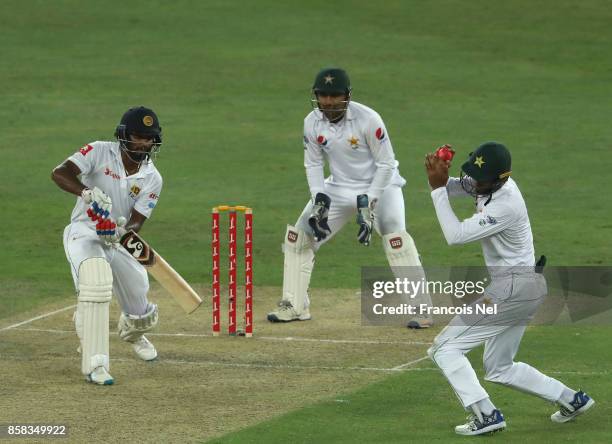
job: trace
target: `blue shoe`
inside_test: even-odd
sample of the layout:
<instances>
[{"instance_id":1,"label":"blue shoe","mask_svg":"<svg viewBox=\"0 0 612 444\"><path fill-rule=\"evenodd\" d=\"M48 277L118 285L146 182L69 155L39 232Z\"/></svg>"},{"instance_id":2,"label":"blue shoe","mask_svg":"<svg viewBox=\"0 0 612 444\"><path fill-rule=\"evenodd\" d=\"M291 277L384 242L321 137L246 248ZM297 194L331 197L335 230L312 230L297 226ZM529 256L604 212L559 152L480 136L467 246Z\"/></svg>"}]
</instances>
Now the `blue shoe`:
<instances>
[{"instance_id":1,"label":"blue shoe","mask_svg":"<svg viewBox=\"0 0 612 444\"><path fill-rule=\"evenodd\" d=\"M551 421L558 423L564 423L574 419L577 416L585 412L592 407L596 402L581 390L575 393L574 400L567 404L561 401L558 402L560 406L560 410L551 415Z\"/></svg>"},{"instance_id":2,"label":"blue shoe","mask_svg":"<svg viewBox=\"0 0 612 444\"><path fill-rule=\"evenodd\" d=\"M500 411L496 409L489 415L483 415L482 423L475 414L471 414L468 418L468 422L464 424L455 427L455 433L462 435L477 435L502 431L507 426L503 416Z\"/></svg>"}]
</instances>

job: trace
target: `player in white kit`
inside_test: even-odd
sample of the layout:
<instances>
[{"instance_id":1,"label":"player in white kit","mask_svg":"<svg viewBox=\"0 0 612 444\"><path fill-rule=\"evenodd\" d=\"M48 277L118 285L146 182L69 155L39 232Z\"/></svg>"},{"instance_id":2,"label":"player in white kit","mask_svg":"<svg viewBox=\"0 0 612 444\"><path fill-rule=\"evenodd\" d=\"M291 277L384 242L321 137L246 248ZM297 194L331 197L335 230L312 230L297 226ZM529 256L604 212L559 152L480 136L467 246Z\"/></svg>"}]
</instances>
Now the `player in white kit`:
<instances>
[{"instance_id":1,"label":"player in white kit","mask_svg":"<svg viewBox=\"0 0 612 444\"><path fill-rule=\"evenodd\" d=\"M468 422L455 428L456 433L463 435L476 435L504 429L506 425L504 417L492 402L479 381L465 354L484 343L484 356L485 380L505 385L559 404L560 409L550 417L556 423L566 422L583 413L595 403L585 392L572 390L559 381L522 362L513 362L527 325L547 293L546 282L541 272L546 260L543 256L536 264L530 223L525 203L516 183L511 178L511 156L505 145L493 142L488 142L481 145L462 166L462 178L448 178L450 162L442 160L432 154L427 155L425 165L432 190L431 195L442 231L449 245L463 244L477 240L481 241L486 265L491 276L491 281L484 294L475 304L496 304L497 314L477 316L456 316L435 339L428 353L447 378L465 409L472 412ZM451 207L448 196L475 196L477 210L472 217L459 222Z\"/></svg>"},{"instance_id":2,"label":"player in white kit","mask_svg":"<svg viewBox=\"0 0 612 444\"><path fill-rule=\"evenodd\" d=\"M387 258L395 273L402 273L407 267L424 277L418 253L412 237L406 232L404 201L401 188L407 183L400 175L389 135L379 114L370 108L351 100L351 88L348 74L340 68L326 68L317 73L312 90L313 111L304 119L304 157L307 179L312 199L305 207L295 226L288 225L284 243L284 265L283 294L278 308L267 315L270 322L285 322L310 319L308 288L314 264L315 252L338 232L349 220L357 215L358 241L364 245L369 245L373 229L380 235ZM410 328L426 328L432 324L430 316L417 316L408 323ZM432 305L428 294L421 294L414 303ZM331 173L328 178L324 179L324 165L326 159Z\"/></svg>"},{"instance_id":3,"label":"player in white kit","mask_svg":"<svg viewBox=\"0 0 612 444\"><path fill-rule=\"evenodd\" d=\"M157 350L143 334L154 328L158 321L158 310L156 305L147 300L149 285L147 271L118 243L122 234L130 230L139 231L156 206L162 187L162 179L152 160L161 147L161 127L154 111L141 106L129 109L123 116L115 132L116 141L97 141L86 145L53 170L52 179L61 189L78 196L69 225L64 229L63 243L78 295L78 303L74 318L82 359L82 371L88 381L103 385L112 385L113 379L109 372L109 306L112 292L117 296L122 311L118 325L118 336L130 343L138 358L147 361L157 358Z\"/></svg>"}]
</instances>

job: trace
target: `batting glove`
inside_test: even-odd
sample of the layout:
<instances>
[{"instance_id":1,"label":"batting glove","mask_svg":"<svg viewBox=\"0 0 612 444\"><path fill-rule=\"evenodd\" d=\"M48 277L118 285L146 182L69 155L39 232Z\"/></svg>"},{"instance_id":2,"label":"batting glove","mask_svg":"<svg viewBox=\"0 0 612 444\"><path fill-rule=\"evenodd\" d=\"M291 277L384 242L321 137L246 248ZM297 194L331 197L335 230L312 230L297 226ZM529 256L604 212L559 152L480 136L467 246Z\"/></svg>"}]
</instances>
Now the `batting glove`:
<instances>
[{"instance_id":1,"label":"batting glove","mask_svg":"<svg viewBox=\"0 0 612 444\"><path fill-rule=\"evenodd\" d=\"M117 244L121 238L127 231L123 228L126 223L126 218L120 216L116 224L111 217L97 222L96 227L96 232L100 238L102 240L108 245Z\"/></svg>"},{"instance_id":2,"label":"batting glove","mask_svg":"<svg viewBox=\"0 0 612 444\"><path fill-rule=\"evenodd\" d=\"M86 188L82 191L81 195L85 203L90 204L87 213L91 220L95 222L102 221L109 218L112 208L112 203L111 198L98 188L94 187L93 189Z\"/></svg>"},{"instance_id":3,"label":"batting glove","mask_svg":"<svg viewBox=\"0 0 612 444\"><path fill-rule=\"evenodd\" d=\"M331 202L330 197L323 193L318 193L316 194L312 212L308 220L309 225L313 232L314 239L318 242L326 238L328 234L331 234L331 230L328 224L328 215Z\"/></svg>"},{"instance_id":4,"label":"batting glove","mask_svg":"<svg viewBox=\"0 0 612 444\"><path fill-rule=\"evenodd\" d=\"M359 229L357 237L358 241L365 246L369 246L372 234L374 219L374 207L376 203L376 198L369 204L368 194L362 194L357 196L357 212L358 210L356 221L359 226Z\"/></svg>"}]
</instances>

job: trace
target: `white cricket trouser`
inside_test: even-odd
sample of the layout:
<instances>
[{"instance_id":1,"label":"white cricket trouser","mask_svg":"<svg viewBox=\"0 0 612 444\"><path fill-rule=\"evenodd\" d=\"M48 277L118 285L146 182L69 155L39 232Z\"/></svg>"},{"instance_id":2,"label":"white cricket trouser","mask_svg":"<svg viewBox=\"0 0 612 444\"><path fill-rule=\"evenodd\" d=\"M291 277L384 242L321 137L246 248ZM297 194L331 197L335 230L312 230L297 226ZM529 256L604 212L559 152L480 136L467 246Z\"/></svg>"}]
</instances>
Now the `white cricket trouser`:
<instances>
[{"instance_id":1,"label":"white cricket trouser","mask_svg":"<svg viewBox=\"0 0 612 444\"><path fill-rule=\"evenodd\" d=\"M117 297L123 312L133 315L142 315L147 313L148 302L147 295L149 284L147 273L144 267L140 264L118 244L114 246L108 246L84 223L79 222L67 226L64 231L63 242L66 256L70 265L75 287L78 292L78 272L80 264L86 259L96 257L103 257L109 262L113 276L113 292Z\"/></svg>"},{"instance_id":2,"label":"white cricket trouser","mask_svg":"<svg viewBox=\"0 0 612 444\"><path fill-rule=\"evenodd\" d=\"M325 183L325 193L332 199L328 215L328 222L331 232L324 240L314 243L314 251L318 250L320 246L328 241L350 220L354 221L357 213L356 196L363 193L351 188ZM375 221L374 228L379 235L394 233L405 231L405 212L404 201L401 187L396 185L389 185L381 196L375 208ZM310 200L305 207L296 224L297 228L307 233L312 233L308 220L312 212L313 204ZM355 224L355 233L359 230Z\"/></svg>"},{"instance_id":3,"label":"white cricket trouser","mask_svg":"<svg viewBox=\"0 0 612 444\"><path fill-rule=\"evenodd\" d=\"M542 302L547 292L546 282L543 276L534 272L523 272L494 278L491 283L485 290L485 295L472 305L489 301L488 305L497 304L498 313L493 315L456 316L438 335L428 353L431 358L442 371L465 408L489 396L478 380L477 376L465 354L484 343L485 347L483 360L486 373L485 380L502 384L540 397L553 402L558 401L565 387L562 383L541 373L536 369L522 362L514 362L514 358L527 325Z\"/></svg>"}]
</instances>

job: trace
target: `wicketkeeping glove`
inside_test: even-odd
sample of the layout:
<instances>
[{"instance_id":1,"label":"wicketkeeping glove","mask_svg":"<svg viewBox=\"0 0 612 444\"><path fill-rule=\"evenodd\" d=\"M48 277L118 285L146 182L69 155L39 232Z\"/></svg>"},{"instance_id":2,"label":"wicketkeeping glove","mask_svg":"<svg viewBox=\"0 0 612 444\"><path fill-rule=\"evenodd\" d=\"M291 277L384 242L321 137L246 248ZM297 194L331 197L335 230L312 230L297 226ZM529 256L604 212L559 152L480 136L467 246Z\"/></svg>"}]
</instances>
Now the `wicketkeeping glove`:
<instances>
[{"instance_id":1,"label":"wicketkeeping glove","mask_svg":"<svg viewBox=\"0 0 612 444\"><path fill-rule=\"evenodd\" d=\"M85 203L90 204L87 213L91 220L95 222L102 221L109 218L112 208L112 203L111 198L98 188L94 187L93 189L86 188L82 191L81 195Z\"/></svg>"},{"instance_id":2,"label":"wicketkeeping glove","mask_svg":"<svg viewBox=\"0 0 612 444\"><path fill-rule=\"evenodd\" d=\"M318 242L326 238L328 234L331 234L331 230L328 224L328 214L331 202L330 197L323 193L317 193L311 215L308 221L309 225L312 229L314 238Z\"/></svg>"},{"instance_id":3,"label":"wicketkeeping glove","mask_svg":"<svg viewBox=\"0 0 612 444\"><path fill-rule=\"evenodd\" d=\"M356 221L359 226L359 229L357 237L359 242L366 246L369 246L372 234L374 218L373 208L376 200L372 200L372 205L370 205L367 194L362 194L357 196L357 212L358 210Z\"/></svg>"}]
</instances>

